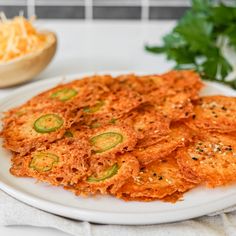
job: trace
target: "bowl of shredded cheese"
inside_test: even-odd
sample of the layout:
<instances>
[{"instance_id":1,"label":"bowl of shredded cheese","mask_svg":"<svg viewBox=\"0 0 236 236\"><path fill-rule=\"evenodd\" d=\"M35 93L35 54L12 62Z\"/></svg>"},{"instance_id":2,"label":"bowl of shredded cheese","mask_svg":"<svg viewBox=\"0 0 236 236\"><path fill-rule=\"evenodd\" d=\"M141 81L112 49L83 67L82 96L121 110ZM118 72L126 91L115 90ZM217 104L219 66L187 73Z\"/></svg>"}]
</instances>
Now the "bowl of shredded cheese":
<instances>
[{"instance_id":1,"label":"bowl of shredded cheese","mask_svg":"<svg viewBox=\"0 0 236 236\"><path fill-rule=\"evenodd\" d=\"M33 25L31 20L27 20L22 16L18 16L10 20L9 20L4 17L1 18L0 25L0 87L7 87L22 83L32 79L42 71L50 62L55 54L57 45L57 39L55 34L51 32L45 31L38 31Z\"/></svg>"}]
</instances>

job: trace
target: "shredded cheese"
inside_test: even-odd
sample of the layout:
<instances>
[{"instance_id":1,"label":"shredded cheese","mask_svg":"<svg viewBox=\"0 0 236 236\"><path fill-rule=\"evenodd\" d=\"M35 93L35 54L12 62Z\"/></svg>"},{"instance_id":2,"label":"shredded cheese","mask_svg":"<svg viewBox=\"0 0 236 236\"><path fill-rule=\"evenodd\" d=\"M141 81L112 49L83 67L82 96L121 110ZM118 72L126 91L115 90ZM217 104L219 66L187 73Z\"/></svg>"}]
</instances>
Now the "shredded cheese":
<instances>
[{"instance_id":1,"label":"shredded cheese","mask_svg":"<svg viewBox=\"0 0 236 236\"><path fill-rule=\"evenodd\" d=\"M18 16L11 20L5 18L4 14L1 14L0 27L0 62L6 62L19 57L23 56L27 54L32 53L44 48L48 40L46 35L38 32L33 26L31 22L27 20L22 16Z\"/></svg>"}]
</instances>

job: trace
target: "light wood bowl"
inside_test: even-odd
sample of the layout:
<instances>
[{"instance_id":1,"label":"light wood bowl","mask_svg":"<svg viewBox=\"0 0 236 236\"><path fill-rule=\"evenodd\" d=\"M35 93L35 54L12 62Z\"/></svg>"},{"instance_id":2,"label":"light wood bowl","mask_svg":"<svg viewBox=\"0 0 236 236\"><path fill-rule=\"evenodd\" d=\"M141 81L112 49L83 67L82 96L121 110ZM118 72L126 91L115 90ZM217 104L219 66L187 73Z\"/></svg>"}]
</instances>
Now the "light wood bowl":
<instances>
[{"instance_id":1,"label":"light wood bowl","mask_svg":"<svg viewBox=\"0 0 236 236\"><path fill-rule=\"evenodd\" d=\"M57 39L56 35L52 32L44 31L43 33L49 36L48 42L44 48L38 51L12 60L8 62L0 63L0 88L8 87L23 83L32 79L42 71L50 62L55 54L57 46Z\"/></svg>"}]
</instances>

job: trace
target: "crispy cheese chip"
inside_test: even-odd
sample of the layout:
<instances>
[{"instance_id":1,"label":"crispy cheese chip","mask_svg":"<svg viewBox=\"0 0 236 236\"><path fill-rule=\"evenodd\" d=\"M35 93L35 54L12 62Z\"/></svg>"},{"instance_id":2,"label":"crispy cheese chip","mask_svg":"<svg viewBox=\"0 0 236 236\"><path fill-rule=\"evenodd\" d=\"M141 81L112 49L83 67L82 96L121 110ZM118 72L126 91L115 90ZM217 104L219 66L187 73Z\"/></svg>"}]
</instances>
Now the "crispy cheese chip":
<instances>
[{"instance_id":1,"label":"crispy cheese chip","mask_svg":"<svg viewBox=\"0 0 236 236\"><path fill-rule=\"evenodd\" d=\"M143 103L143 99L140 95L133 91L125 90L120 90L122 91L117 91L108 93L101 96L99 100L96 101L95 105L91 106L88 106L84 107L83 112L84 110L83 122L89 126L90 126L96 121L97 123L104 124L108 124L114 122L112 121L118 119L123 116L130 111L138 106Z\"/></svg>"},{"instance_id":2,"label":"crispy cheese chip","mask_svg":"<svg viewBox=\"0 0 236 236\"><path fill-rule=\"evenodd\" d=\"M202 133L196 137L195 136L194 142L188 146L178 150L177 160L181 170L187 180L198 183L204 182L208 187L214 187L228 184L236 180L236 142L235 135L231 135L214 133Z\"/></svg>"},{"instance_id":3,"label":"crispy cheese chip","mask_svg":"<svg viewBox=\"0 0 236 236\"><path fill-rule=\"evenodd\" d=\"M69 128L73 122L73 115L66 111L62 111L50 109L46 110L41 111L29 112L21 115L17 118L5 123L1 134L4 138L4 147L11 150L23 155L30 151L32 148L36 148L46 143L50 143L58 139L62 138L67 128Z\"/></svg>"},{"instance_id":4,"label":"crispy cheese chip","mask_svg":"<svg viewBox=\"0 0 236 236\"><path fill-rule=\"evenodd\" d=\"M182 119L185 119L193 115L193 106L189 97L184 93L180 93L171 96L167 96L159 99L154 103L155 109L155 110L163 115L163 116L168 118L173 121L178 121Z\"/></svg>"},{"instance_id":5,"label":"crispy cheese chip","mask_svg":"<svg viewBox=\"0 0 236 236\"><path fill-rule=\"evenodd\" d=\"M127 151L131 151L134 147L137 141L137 139L136 135L130 127L126 126L120 126L108 125L108 126L100 128L94 129L94 130L90 136L89 139L92 151L94 156L101 157L106 156L104 157L110 156L117 153L117 152L122 153L123 153Z\"/></svg>"},{"instance_id":6,"label":"crispy cheese chip","mask_svg":"<svg viewBox=\"0 0 236 236\"><path fill-rule=\"evenodd\" d=\"M89 134L89 138L90 146L92 151L92 155L90 159L90 170L93 172L100 171L104 168L112 165L115 163L117 154L125 153L125 152L133 150L136 144L137 140L136 133L130 127L126 126L118 126L110 125L103 128L96 128Z\"/></svg>"},{"instance_id":7,"label":"crispy cheese chip","mask_svg":"<svg viewBox=\"0 0 236 236\"><path fill-rule=\"evenodd\" d=\"M165 137L161 140L155 144L147 147L137 148L131 153L139 160L140 164L144 166L168 155L174 151L176 149L185 145L191 138L191 132L186 126L181 123L176 123L171 126L171 132Z\"/></svg>"},{"instance_id":8,"label":"crispy cheese chip","mask_svg":"<svg viewBox=\"0 0 236 236\"><path fill-rule=\"evenodd\" d=\"M86 78L82 80L76 80L69 83L59 85L53 88L39 94L35 96L24 104L18 107L12 109L4 113L6 114L4 119L6 123L9 120L18 119L18 117L27 113L36 111L44 109L51 109L52 106L55 111L56 109L63 110L61 109L74 110L87 106L92 106L96 104L97 100L99 100L101 95L109 89L106 86L98 83L91 83L90 78ZM101 76L101 81L105 76ZM94 95L94 90L96 92Z\"/></svg>"},{"instance_id":9,"label":"crispy cheese chip","mask_svg":"<svg viewBox=\"0 0 236 236\"><path fill-rule=\"evenodd\" d=\"M91 171L89 177L84 181L82 181L75 185L71 186L67 186L66 188L74 192L78 195L86 195L99 193L103 194L114 193L124 184L126 180L132 176L136 176L139 170L139 164L136 158L127 152L126 154L121 155L117 156L116 161L111 166L107 166L103 167L103 169L96 172Z\"/></svg>"},{"instance_id":10,"label":"crispy cheese chip","mask_svg":"<svg viewBox=\"0 0 236 236\"><path fill-rule=\"evenodd\" d=\"M144 105L139 107L134 111L132 116L128 118L132 120L132 125L134 129L138 136L139 141L138 141L137 147L142 147L149 146L159 141L169 133L170 133L170 128L169 130L170 123L169 119L166 118L155 110L155 108L151 105L146 104Z\"/></svg>"},{"instance_id":11,"label":"crispy cheese chip","mask_svg":"<svg viewBox=\"0 0 236 236\"><path fill-rule=\"evenodd\" d=\"M96 102L104 92L108 91L108 88L104 84L93 81L92 83L93 77L89 77L82 80L76 80L69 83L59 85L51 89L36 96L27 103L31 106L36 106L40 102L40 108L50 106L63 106L70 107L70 109L83 107L87 105L94 105ZM107 78L107 76L101 76L100 78L102 82L104 77ZM109 79L113 79L110 76ZM96 91L96 93L93 92Z\"/></svg>"},{"instance_id":12,"label":"crispy cheese chip","mask_svg":"<svg viewBox=\"0 0 236 236\"><path fill-rule=\"evenodd\" d=\"M193 107L191 101L196 100L199 96L199 92L203 85L198 74L192 71L186 70L182 70L180 71L172 71L162 75L158 76L155 81L159 81L161 85L161 89L157 88L149 92L146 96L146 100L150 102L151 104L155 105L157 111L170 119L170 120L177 121L181 119L190 117L192 115Z\"/></svg>"},{"instance_id":13,"label":"crispy cheese chip","mask_svg":"<svg viewBox=\"0 0 236 236\"><path fill-rule=\"evenodd\" d=\"M192 188L196 185L184 179L177 164L175 157L175 153L172 154L164 158L158 160L151 164L141 168L139 174L130 178L116 193L116 197L123 198L128 201L135 200L148 201L158 199L162 199L173 194L178 193L182 193Z\"/></svg>"},{"instance_id":14,"label":"crispy cheese chip","mask_svg":"<svg viewBox=\"0 0 236 236\"><path fill-rule=\"evenodd\" d=\"M179 94L185 93L191 100L195 100L199 98L199 91L203 88L203 84L200 78L199 74L191 70L173 70L161 75L165 80L169 81L170 85L169 89L175 91L175 93Z\"/></svg>"},{"instance_id":15,"label":"crispy cheese chip","mask_svg":"<svg viewBox=\"0 0 236 236\"><path fill-rule=\"evenodd\" d=\"M112 83L112 89L115 90L119 90L120 88L125 89L132 90L140 94L144 93L145 88L146 88L145 84L141 81L140 77L134 74L129 74L125 75L121 75L116 77L115 79L115 83Z\"/></svg>"},{"instance_id":16,"label":"crispy cheese chip","mask_svg":"<svg viewBox=\"0 0 236 236\"><path fill-rule=\"evenodd\" d=\"M116 81L118 81L119 82L115 84L116 88L122 88L131 89L136 92L143 95L145 98L145 100L149 100L150 96L150 94L154 93L157 95L158 93L158 97L156 97L156 99L160 96L165 96L169 94L173 94L174 93L168 89L171 85L171 81L166 80L166 79L159 75L154 74L150 75L138 76L131 74L129 75L124 75L116 77Z\"/></svg>"},{"instance_id":17,"label":"crispy cheese chip","mask_svg":"<svg viewBox=\"0 0 236 236\"><path fill-rule=\"evenodd\" d=\"M78 140L65 138L54 143L49 146L45 146L38 149L24 156L20 156L16 154L12 159L12 166L10 170L13 175L18 176L24 176L33 177L39 179L40 181L47 182L53 185L65 185L72 184L76 183L83 178L85 178L88 170L88 160L90 155L90 151L88 142L83 139Z\"/></svg>"},{"instance_id":18,"label":"crispy cheese chip","mask_svg":"<svg viewBox=\"0 0 236 236\"><path fill-rule=\"evenodd\" d=\"M191 118L186 124L193 129L197 130L199 129L203 129L207 131L214 131L222 133L236 132L236 97L216 96L206 96L208 97L203 97L199 99L196 103L194 107L194 114Z\"/></svg>"}]
</instances>

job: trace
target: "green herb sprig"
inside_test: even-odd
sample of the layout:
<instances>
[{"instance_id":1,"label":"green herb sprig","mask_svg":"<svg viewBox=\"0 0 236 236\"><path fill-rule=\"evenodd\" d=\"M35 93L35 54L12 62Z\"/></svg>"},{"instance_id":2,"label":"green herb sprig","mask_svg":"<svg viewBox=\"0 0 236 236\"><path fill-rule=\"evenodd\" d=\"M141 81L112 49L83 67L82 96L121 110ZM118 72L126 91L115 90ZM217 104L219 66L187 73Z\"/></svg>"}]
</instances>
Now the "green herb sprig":
<instances>
[{"instance_id":1,"label":"green herb sprig","mask_svg":"<svg viewBox=\"0 0 236 236\"><path fill-rule=\"evenodd\" d=\"M179 21L172 31L163 37L163 46L145 46L146 50L152 53L165 53L168 60L173 60L176 62L175 69L192 69L200 73L201 77L206 80L217 81L230 86L236 90L236 78L229 80L225 78L232 72L232 67L228 60L222 52L222 48L226 45L236 52L236 3L235 7L231 6L227 6L222 3L216 5L210 0L192 0L192 6Z\"/></svg>"}]
</instances>

